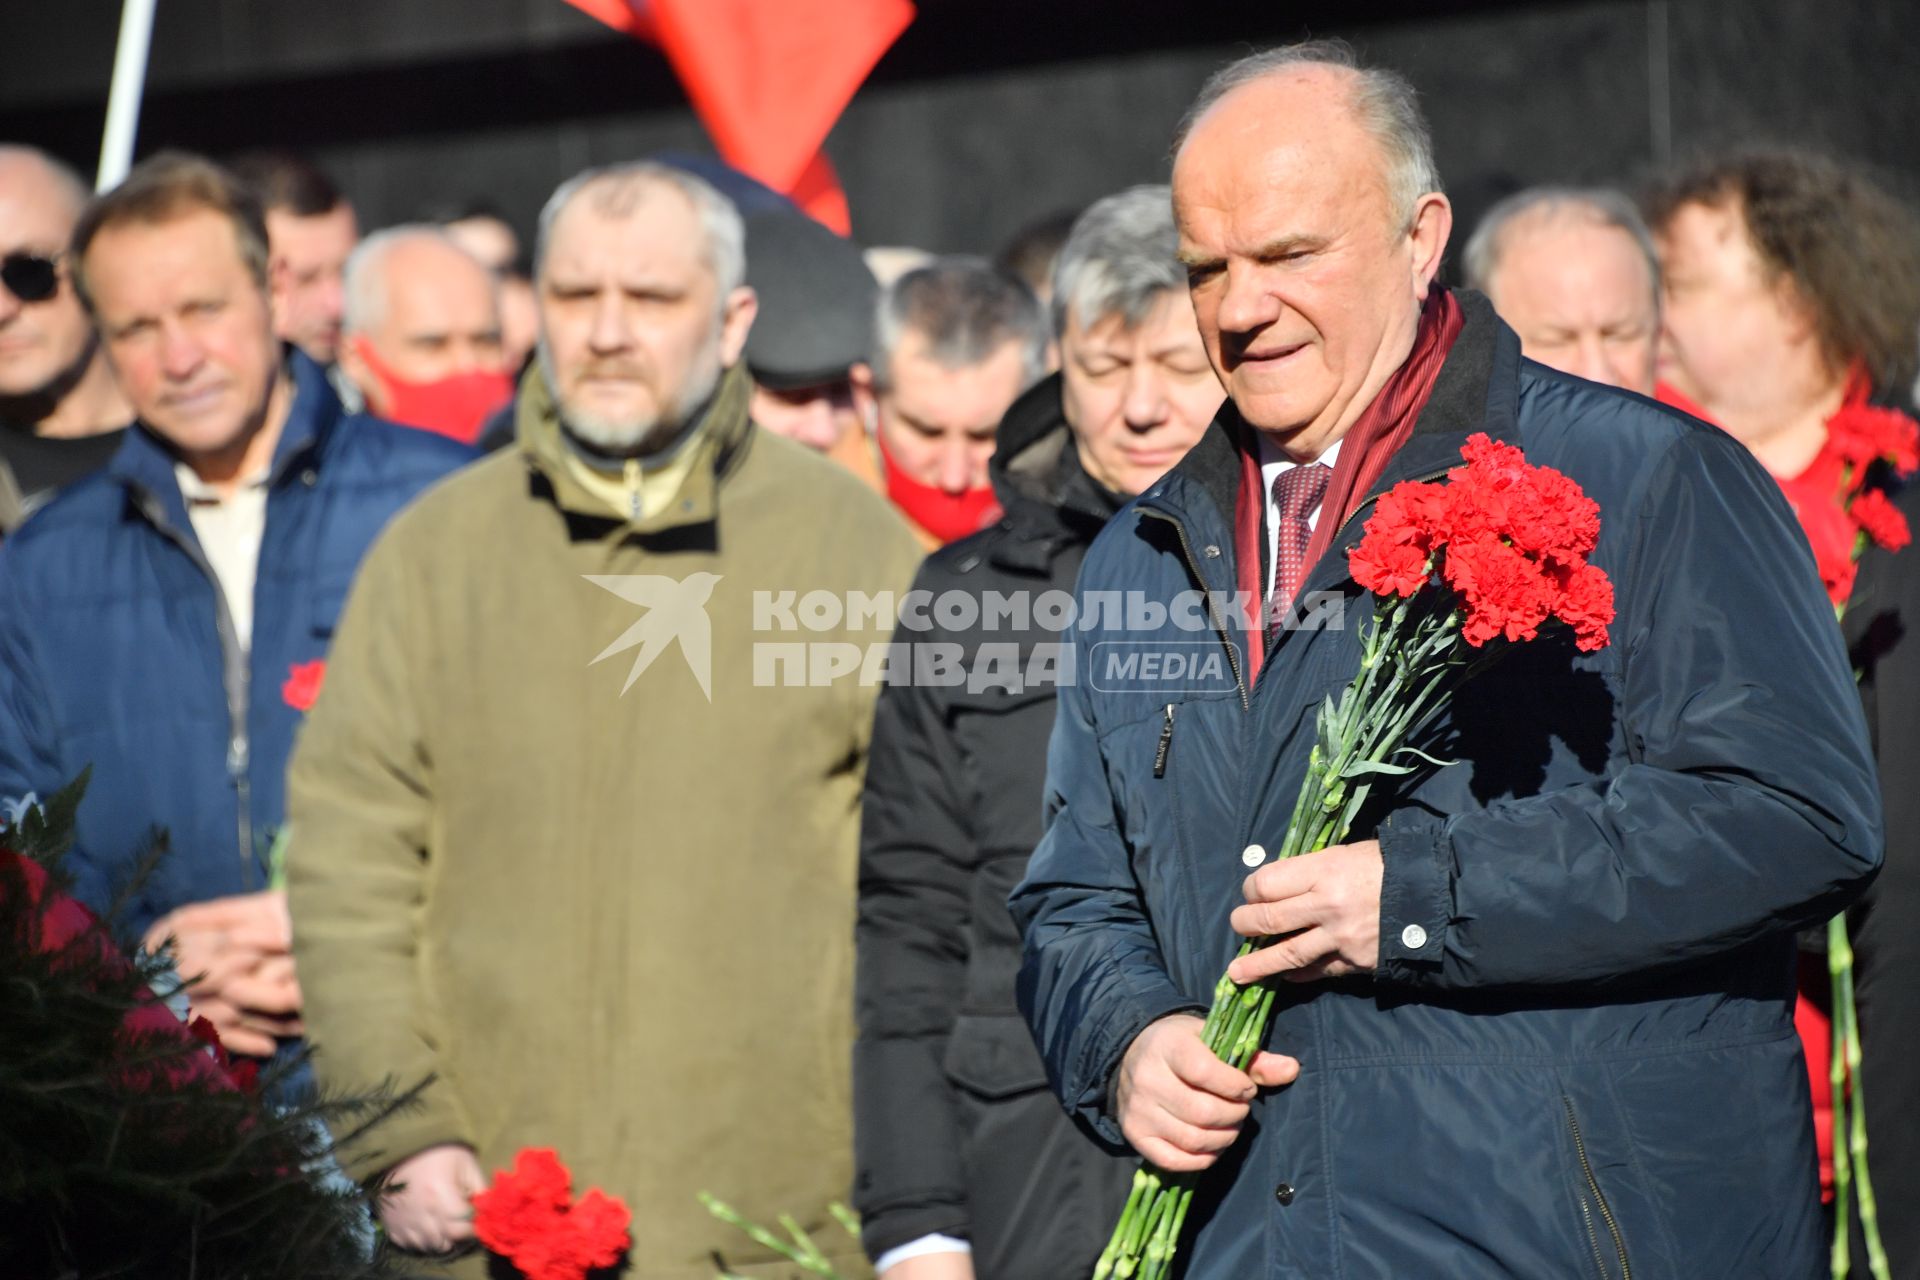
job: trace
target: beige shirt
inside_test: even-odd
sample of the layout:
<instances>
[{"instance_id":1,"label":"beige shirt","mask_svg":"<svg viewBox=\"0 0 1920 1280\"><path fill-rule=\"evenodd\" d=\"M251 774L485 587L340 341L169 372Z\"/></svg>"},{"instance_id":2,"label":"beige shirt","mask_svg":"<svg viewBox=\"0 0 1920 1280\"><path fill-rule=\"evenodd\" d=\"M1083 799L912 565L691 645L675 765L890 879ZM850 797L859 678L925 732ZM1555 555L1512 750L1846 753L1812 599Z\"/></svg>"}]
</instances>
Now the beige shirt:
<instances>
[{"instance_id":1,"label":"beige shirt","mask_svg":"<svg viewBox=\"0 0 1920 1280\"><path fill-rule=\"evenodd\" d=\"M268 474L264 471L243 481L231 496L225 496L201 480L185 463L175 463L175 473L194 531L209 565L219 583L240 647L250 649L255 580L266 515Z\"/></svg>"}]
</instances>

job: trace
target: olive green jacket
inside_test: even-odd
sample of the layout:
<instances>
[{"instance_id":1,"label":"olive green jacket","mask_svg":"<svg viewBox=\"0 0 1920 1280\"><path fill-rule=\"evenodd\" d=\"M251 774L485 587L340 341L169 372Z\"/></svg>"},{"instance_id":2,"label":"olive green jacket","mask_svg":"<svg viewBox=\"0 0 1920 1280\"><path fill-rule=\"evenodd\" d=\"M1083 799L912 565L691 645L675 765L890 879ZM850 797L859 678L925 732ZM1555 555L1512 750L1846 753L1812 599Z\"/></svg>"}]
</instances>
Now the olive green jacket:
<instances>
[{"instance_id":1,"label":"olive green jacket","mask_svg":"<svg viewBox=\"0 0 1920 1280\"><path fill-rule=\"evenodd\" d=\"M416 1109L392 1117L342 1153L352 1173L367 1177L434 1143L470 1143L490 1175L526 1146L556 1147L577 1181L623 1197L634 1213L631 1280L706 1280L716 1252L743 1275L785 1275L766 1252L710 1218L694 1196L707 1189L761 1222L788 1211L851 1260L859 1251L825 1212L850 1189L850 979L857 819L875 689L853 676L787 685L804 672L768 644L884 645L891 621L846 617L826 631L783 630L782 593L903 593L919 558L913 537L887 505L829 460L748 423L748 381L738 367L725 377L690 447L701 453L663 512L624 520L570 475L559 425L537 370L521 385L518 446L454 475L395 519L360 569L290 773L289 891L305 1016L322 1085L339 1089L434 1078Z\"/></svg>"}]
</instances>

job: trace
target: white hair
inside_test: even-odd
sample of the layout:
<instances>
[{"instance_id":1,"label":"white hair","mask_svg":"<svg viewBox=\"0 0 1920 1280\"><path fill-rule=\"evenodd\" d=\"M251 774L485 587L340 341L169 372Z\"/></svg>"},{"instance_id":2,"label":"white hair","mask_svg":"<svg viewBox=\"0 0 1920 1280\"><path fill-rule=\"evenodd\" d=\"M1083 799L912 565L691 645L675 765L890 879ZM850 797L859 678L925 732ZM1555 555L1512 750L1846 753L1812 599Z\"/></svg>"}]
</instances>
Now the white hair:
<instances>
[{"instance_id":1,"label":"white hair","mask_svg":"<svg viewBox=\"0 0 1920 1280\"><path fill-rule=\"evenodd\" d=\"M1528 189L1507 196L1490 208L1478 223L1463 252L1463 265L1467 287L1488 294L1513 227L1524 219L1569 220L1616 229L1628 235L1648 266L1650 283L1657 305L1661 272L1658 255L1651 234L1632 201L1619 191L1605 188L1581 189L1549 186Z\"/></svg>"},{"instance_id":2,"label":"white hair","mask_svg":"<svg viewBox=\"0 0 1920 1280\"><path fill-rule=\"evenodd\" d=\"M648 194L663 187L677 191L693 208L704 233L703 255L715 278L720 306L745 279L745 233L742 219L734 204L704 179L678 168L652 161L634 161L587 169L558 186L546 203L538 218L534 257L534 278L541 277L554 226L564 209L578 196L590 194L595 211L612 218L631 214Z\"/></svg>"},{"instance_id":3,"label":"white hair","mask_svg":"<svg viewBox=\"0 0 1920 1280\"><path fill-rule=\"evenodd\" d=\"M343 312L341 324L342 333L365 333L380 326L385 317L389 300L387 260L396 249L412 243L429 243L441 246L469 262L487 279L489 290L497 297L497 282L492 272L437 225L419 223L397 225L371 233L359 242L350 254L343 270Z\"/></svg>"},{"instance_id":4,"label":"white hair","mask_svg":"<svg viewBox=\"0 0 1920 1280\"><path fill-rule=\"evenodd\" d=\"M1420 197L1444 190L1432 153L1431 134L1412 83L1398 73L1386 69L1362 67L1352 47L1340 40L1315 40L1275 48L1243 57L1219 70L1208 79L1176 129L1173 151L1177 156L1198 120L1230 93L1280 71L1303 67L1333 67L1349 72L1353 78L1352 106L1358 123L1377 142L1385 161L1384 179L1390 209L1410 227Z\"/></svg>"},{"instance_id":5,"label":"white hair","mask_svg":"<svg viewBox=\"0 0 1920 1280\"><path fill-rule=\"evenodd\" d=\"M1070 311L1085 330L1116 314L1129 329L1139 325L1168 293L1184 293L1187 275L1176 257L1178 238L1172 212L1170 187L1164 185L1140 185L1106 197L1092 204L1075 222L1059 254L1053 270L1052 320L1056 334L1064 334Z\"/></svg>"}]
</instances>

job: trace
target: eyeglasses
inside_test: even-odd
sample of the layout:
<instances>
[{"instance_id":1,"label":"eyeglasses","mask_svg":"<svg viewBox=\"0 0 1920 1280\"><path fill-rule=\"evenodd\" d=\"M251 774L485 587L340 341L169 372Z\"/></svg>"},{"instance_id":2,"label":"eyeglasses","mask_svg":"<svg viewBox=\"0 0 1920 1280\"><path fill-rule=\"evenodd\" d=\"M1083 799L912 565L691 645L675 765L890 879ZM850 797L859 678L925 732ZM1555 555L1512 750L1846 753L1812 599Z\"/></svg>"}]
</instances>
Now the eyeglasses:
<instances>
[{"instance_id":1,"label":"eyeglasses","mask_svg":"<svg viewBox=\"0 0 1920 1280\"><path fill-rule=\"evenodd\" d=\"M44 301L53 296L59 287L57 257L46 257L24 251L17 251L0 258L0 283L21 302L32 303Z\"/></svg>"}]
</instances>

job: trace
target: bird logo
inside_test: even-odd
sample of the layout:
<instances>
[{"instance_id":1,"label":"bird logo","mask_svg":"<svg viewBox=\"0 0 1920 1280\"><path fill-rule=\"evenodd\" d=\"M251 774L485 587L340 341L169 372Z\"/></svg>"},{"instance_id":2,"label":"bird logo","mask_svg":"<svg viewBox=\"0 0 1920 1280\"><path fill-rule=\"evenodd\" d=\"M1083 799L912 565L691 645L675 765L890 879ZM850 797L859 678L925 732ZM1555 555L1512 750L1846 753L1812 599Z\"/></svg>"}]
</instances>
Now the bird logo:
<instances>
[{"instance_id":1,"label":"bird logo","mask_svg":"<svg viewBox=\"0 0 1920 1280\"><path fill-rule=\"evenodd\" d=\"M627 649L639 648L621 690L622 696L663 650L675 640L707 699L711 701L711 624L704 608L721 576L700 571L679 579L656 575L584 575L586 580L647 611L589 663L596 664Z\"/></svg>"}]
</instances>

